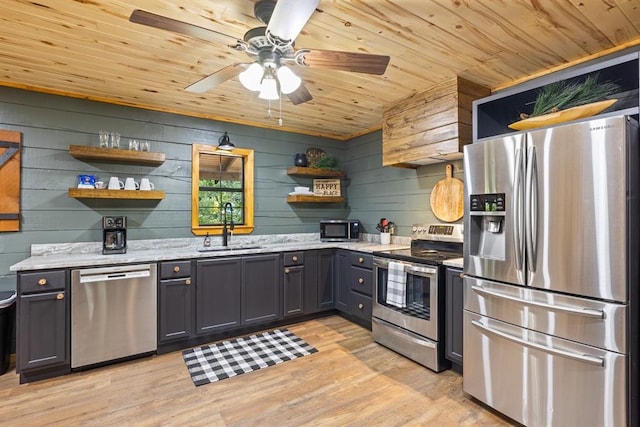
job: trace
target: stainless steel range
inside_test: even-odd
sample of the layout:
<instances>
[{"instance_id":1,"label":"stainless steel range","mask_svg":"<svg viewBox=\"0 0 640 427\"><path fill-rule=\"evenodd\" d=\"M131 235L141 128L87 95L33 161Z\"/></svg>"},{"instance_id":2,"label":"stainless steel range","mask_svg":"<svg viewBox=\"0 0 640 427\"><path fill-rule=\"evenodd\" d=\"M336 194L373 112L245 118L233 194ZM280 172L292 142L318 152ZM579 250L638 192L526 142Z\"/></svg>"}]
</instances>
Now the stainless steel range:
<instances>
[{"instance_id":1,"label":"stainless steel range","mask_svg":"<svg viewBox=\"0 0 640 427\"><path fill-rule=\"evenodd\" d=\"M437 372L444 370L449 366L444 357L444 346L442 340L444 336L444 282L445 278L443 260L462 257L463 228L460 224L433 224L429 225L414 225L412 231L411 249L382 251L374 252L374 283L376 294L373 304L372 334L375 341Z\"/></svg>"}]
</instances>

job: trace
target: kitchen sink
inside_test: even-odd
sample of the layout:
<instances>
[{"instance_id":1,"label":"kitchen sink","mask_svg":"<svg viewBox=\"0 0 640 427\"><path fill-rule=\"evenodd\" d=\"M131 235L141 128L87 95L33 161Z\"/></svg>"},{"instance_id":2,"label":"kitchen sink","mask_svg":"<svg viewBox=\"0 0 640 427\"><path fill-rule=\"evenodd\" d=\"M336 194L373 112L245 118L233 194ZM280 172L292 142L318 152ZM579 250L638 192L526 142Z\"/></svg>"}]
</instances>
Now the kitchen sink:
<instances>
[{"instance_id":1,"label":"kitchen sink","mask_svg":"<svg viewBox=\"0 0 640 427\"><path fill-rule=\"evenodd\" d=\"M235 250L239 250L258 249L262 247L259 245L247 245L245 246L220 246L202 247L198 248L198 252L219 252Z\"/></svg>"}]
</instances>

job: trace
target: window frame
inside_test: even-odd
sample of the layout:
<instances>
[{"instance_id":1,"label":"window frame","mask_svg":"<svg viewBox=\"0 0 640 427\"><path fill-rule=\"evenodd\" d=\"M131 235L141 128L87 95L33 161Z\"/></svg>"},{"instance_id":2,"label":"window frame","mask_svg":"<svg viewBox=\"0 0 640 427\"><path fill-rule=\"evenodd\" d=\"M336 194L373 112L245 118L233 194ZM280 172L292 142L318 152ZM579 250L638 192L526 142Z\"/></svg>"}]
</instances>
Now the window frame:
<instances>
[{"instance_id":1,"label":"window frame","mask_svg":"<svg viewBox=\"0 0 640 427\"><path fill-rule=\"evenodd\" d=\"M192 144L192 184L191 197L192 201L191 212L192 216L191 221L192 234L197 235L218 235L222 234L223 225L199 225L199 198L200 176L200 154L209 154L243 158L243 180L244 208L243 214L245 222L234 226L233 234L250 234L254 229L254 150L237 148L230 150L221 150L214 146L202 144Z\"/></svg>"}]
</instances>

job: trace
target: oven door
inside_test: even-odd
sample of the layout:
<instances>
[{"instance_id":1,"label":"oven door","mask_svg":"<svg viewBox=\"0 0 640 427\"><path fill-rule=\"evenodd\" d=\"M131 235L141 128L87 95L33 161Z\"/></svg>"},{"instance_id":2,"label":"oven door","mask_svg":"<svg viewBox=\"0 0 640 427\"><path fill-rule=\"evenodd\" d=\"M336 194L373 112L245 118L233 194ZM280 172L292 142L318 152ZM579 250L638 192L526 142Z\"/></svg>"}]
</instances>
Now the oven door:
<instances>
[{"instance_id":1,"label":"oven door","mask_svg":"<svg viewBox=\"0 0 640 427\"><path fill-rule=\"evenodd\" d=\"M374 281L376 293L372 310L373 316L422 336L429 338L435 341L439 341L438 330L438 273L437 267L413 263L403 262L380 257L374 257ZM405 299L404 307L399 307L388 302L389 297L388 290L388 268L391 261L404 264L405 278L405 287L404 291Z\"/></svg>"}]
</instances>

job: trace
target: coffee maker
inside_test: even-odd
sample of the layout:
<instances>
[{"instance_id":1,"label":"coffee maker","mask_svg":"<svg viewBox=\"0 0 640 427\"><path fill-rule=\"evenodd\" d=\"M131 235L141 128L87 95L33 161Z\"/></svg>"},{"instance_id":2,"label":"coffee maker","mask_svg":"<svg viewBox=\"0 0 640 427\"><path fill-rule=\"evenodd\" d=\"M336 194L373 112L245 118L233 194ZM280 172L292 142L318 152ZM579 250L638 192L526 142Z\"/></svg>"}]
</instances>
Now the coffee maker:
<instances>
[{"instance_id":1,"label":"coffee maker","mask_svg":"<svg viewBox=\"0 0 640 427\"><path fill-rule=\"evenodd\" d=\"M102 220L103 236L103 245L102 254L122 254L126 253L126 216L104 216Z\"/></svg>"}]
</instances>

